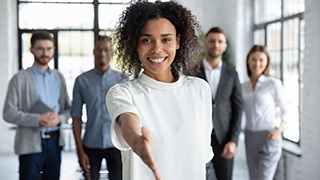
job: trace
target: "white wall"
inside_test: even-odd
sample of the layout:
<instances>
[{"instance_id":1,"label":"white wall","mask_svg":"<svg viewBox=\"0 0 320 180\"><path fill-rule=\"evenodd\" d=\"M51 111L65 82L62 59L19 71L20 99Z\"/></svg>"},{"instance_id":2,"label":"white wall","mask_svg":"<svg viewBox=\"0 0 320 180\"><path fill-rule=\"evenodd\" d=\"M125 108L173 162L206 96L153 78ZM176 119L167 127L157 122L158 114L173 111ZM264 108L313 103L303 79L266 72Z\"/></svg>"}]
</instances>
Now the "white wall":
<instances>
[{"instance_id":1,"label":"white wall","mask_svg":"<svg viewBox=\"0 0 320 180\"><path fill-rule=\"evenodd\" d=\"M0 3L0 35L1 33L0 50L1 57L0 62L1 62L0 71L0 105L0 154L7 153L13 153L13 144L15 131L9 130L9 127L13 126L7 123L2 120L2 112L5 96L7 89L8 82L12 75L17 72L18 68L17 30L16 19L16 0L1 0Z\"/></svg>"},{"instance_id":2,"label":"white wall","mask_svg":"<svg viewBox=\"0 0 320 180\"><path fill-rule=\"evenodd\" d=\"M200 1L180 0L176 1L180 3L190 9L192 13L196 16L202 27L202 31L207 32L211 27L216 26L223 28L226 33L228 37L229 47L228 51L231 59L234 63L239 74L240 82L244 81L247 77L246 76L246 68L245 61L246 55L251 46L253 41L252 30L252 15L251 0L204 0Z\"/></svg>"}]
</instances>

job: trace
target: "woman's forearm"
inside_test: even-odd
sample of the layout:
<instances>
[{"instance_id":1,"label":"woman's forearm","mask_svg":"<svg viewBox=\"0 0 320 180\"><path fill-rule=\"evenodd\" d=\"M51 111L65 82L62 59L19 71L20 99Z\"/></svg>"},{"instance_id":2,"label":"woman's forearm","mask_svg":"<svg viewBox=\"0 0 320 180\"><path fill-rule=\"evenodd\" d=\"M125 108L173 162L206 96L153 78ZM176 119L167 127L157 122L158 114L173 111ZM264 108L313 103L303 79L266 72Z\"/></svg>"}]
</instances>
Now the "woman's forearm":
<instances>
[{"instance_id":1,"label":"woman's forearm","mask_svg":"<svg viewBox=\"0 0 320 180\"><path fill-rule=\"evenodd\" d=\"M120 127L122 134L123 137L126 141L130 147L133 147L135 143L136 140L142 135L140 122L139 118L136 114L130 113L123 113L117 118L116 122L119 127Z\"/></svg>"}]
</instances>

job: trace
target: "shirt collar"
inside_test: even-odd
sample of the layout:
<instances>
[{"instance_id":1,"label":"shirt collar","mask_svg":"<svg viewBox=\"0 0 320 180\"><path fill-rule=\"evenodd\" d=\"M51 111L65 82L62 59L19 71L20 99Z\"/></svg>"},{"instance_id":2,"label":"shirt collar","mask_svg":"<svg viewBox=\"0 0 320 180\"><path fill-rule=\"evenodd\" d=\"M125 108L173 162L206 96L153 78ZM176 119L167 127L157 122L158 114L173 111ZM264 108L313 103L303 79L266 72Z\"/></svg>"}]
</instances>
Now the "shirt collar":
<instances>
[{"instance_id":1,"label":"shirt collar","mask_svg":"<svg viewBox=\"0 0 320 180\"><path fill-rule=\"evenodd\" d=\"M34 63L31 67L32 72L40 74L44 74L47 73L51 74L52 71L49 66L47 70L48 71L42 72Z\"/></svg>"},{"instance_id":2,"label":"shirt collar","mask_svg":"<svg viewBox=\"0 0 320 180\"><path fill-rule=\"evenodd\" d=\"M204 59L202 60L203 64L203 65L206 70L210 70L211 71L217 69L221 69L222 65L222 61L220 59L218 66L217 67L213 69L209 63L206 59Z\"/></svg>"},{"instance_id":3,"label":"shirt collar","mask_svg":"<svg viewBox=\"0 0 320 180\"><path fill-rule=\"evenodd\" d=\"M143 73L138 77L138 81L139 81L144 84L152 88L160 90L168 90L173 89L180 86L183 82L184 78L187 76L179 74L179 79L177 81L170 83L161 82L154 79L150 77L144 73Z\"/></svg>"},{"instance_id":4,"label":"shirt collar","mask_svg":"<svg viewBox=\"0 0 320 180\"><path fill-rule=\"evenodd\" d=\"M111 68L110 67L103 73L102 73L95 67L94 66L93 71L98 74L103 76L104 75L110 74L109 73Z\"/></svg>"},{"instance_id":5,"label":"shirt collar","mask_svg":"<svg viewBox=\"0 0 320 180\"><path fill-rule=\"evenodd\" d=\"M263 83L266 79L267 77L263 74L261 74L258 79L259 84L260 83Z\"/></svg>"}]
</instances>

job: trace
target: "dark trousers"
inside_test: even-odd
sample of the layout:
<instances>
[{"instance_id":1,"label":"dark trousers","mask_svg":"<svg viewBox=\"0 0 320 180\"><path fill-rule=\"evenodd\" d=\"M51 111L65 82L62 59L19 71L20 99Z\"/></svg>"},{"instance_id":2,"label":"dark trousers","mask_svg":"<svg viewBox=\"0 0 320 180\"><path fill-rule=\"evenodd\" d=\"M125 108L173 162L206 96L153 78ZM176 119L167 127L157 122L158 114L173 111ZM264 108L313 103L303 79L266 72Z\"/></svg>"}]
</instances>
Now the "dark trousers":
<instances>
[{"instance_id":1,"label":"dark trousers","mask_svg":"<svg viewBox=\"0 0 320 180\"><path fill-rule=\"evenodd\" d=\"M101 164L103 159L106 159L107 168L109 173L107 177L111 180L122 180L122 164L121 153L118 149L114 148L100 149L96 149L88 148L84 147L84 149L89 158L90 168L90 172L91 180L99 180L100 174L99 172L101 168Z\"/></svg>"},{"instance_id":2,"label":"dark trousers","mask_svg":"<svg viewBox=\"0 0 320 180\"><path fill-rule=\"evenodd\" d=\"M59 135L57 134L47 138L41 138L42 148L42 152L38 153L23 155L19 155L19 172L20 174L19 179L22 180L59 180L60 176L61 154L62 148L58 146L59 139Z\"/></svg>"},{"instance_id":3,"label":"dark trousers","mask_svg":"<svg viewBox=\"0 0 320 180\"><path fill-rule=\"evenodd\" d=\"M231 180L232 178L233 164L234 158L230 159L227 159L221 156L224 146L221 146L217 140L217 139L213 132L212 138L211 145L213 149L214 155L212 161L215 173L216 178L219 180Z\"/></svg>"}]
</instances>

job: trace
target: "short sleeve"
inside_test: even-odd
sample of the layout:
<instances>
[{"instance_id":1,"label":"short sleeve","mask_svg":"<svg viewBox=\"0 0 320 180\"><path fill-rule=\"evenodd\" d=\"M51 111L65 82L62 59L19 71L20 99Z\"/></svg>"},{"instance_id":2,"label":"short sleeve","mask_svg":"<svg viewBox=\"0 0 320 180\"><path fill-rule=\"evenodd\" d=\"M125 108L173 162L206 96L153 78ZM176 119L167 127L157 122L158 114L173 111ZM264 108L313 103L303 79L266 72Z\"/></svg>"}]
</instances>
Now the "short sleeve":
<instances>
[{"instance_id":1,"label":"short sleeve","mask_svg":"<svg viewBox=\"0 0 320 180\"><path fill-rule=\"evenodd\" d=\"M106 105L111 118L110 135L112 142L115 146L116 147L121 150L126 150L130 148L129 146L124 139L120 128L116 123L116 121L117 117L124 113L128 112L133 113L139 116L140 118L140 116L137 109L133 103L132 95L129 89L123 84L118 84L114 86L113 86L108 92L106 96Z\"/></svg>"}]
</instances>

